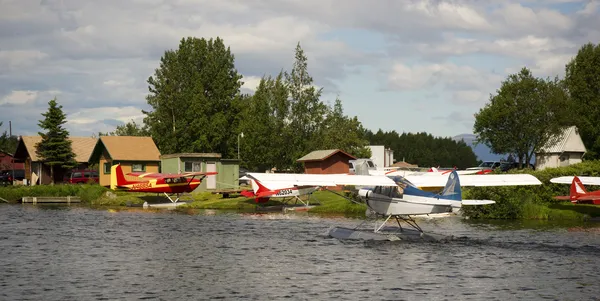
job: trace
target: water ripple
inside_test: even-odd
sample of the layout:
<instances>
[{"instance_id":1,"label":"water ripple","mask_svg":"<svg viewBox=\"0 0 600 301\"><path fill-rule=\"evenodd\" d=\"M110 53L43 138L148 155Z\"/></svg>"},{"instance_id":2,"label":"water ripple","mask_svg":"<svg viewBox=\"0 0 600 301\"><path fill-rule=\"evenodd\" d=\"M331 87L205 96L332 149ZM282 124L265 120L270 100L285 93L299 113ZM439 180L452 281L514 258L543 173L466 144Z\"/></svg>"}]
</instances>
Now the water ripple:
<instances>
[{"instance_id":1,"label":"water ripple","mask_svg":"<svg viewBox=\"0 0 600 301\"><path fill-rule=\"evenodd\" d=\"M527 299L594 300L597 296L597 281L600 277L600 236L597 231L572 232L563 227L526 228L500 224L476 224L453 218L420 221L425 230L456 236L453 240L439 243L339 241L324 235L332 225L350 226L358 224L357 220L312 218L275 214L179 214L171 212L137 211L111 212L80 207L59 207L0 205L0 300L185 300L224 299L263 300L267 299L404 300L422 299L433 300Z\"/></svg>"}]
</instances>

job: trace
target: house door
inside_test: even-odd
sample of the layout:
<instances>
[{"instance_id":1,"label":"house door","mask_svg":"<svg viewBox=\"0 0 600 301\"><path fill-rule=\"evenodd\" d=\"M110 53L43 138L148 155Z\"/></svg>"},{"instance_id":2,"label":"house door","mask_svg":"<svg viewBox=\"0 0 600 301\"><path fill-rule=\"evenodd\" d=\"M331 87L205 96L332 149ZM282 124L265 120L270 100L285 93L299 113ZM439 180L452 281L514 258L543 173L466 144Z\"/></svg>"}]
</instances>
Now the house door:
<instances>
[{"instance_id":1,"label":"house door","mask_svg":"<svg viewBox=\"0 0 600 301\"><path fill-rule=\"evenodd\" d=\"M207 189L216 189L216 175L211 175L206 178ZM207 162L206 164L207 172L215 172L217 171L216 164L215 162Z\"/></svg>"}]
</instances>

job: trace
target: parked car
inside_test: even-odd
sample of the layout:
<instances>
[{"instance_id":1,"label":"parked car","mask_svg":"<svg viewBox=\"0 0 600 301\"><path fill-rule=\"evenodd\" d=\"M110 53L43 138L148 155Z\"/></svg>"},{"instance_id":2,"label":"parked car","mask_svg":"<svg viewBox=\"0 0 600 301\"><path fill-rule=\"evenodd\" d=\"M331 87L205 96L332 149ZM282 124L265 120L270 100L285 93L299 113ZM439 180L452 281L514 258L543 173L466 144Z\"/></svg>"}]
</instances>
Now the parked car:
<instances>
[{"instance_id":1,"label":"parked car","mask_svg":"<svg viewBox=\"0 0 600 301\"><path fill-rule=\"evenodd\" d=\"M241 178L245 176L248 171L246 168L239 167L239 178ZM250 183L250 181L248 180L239 180L239 185L249 185Z\"/></svg>"},{"instance_id":2,"label":"parked car","mask_svg":"<svg viewBox=\"0 0 600 301\"><path fill-rule=\"evenodd\" d=\"M25 177L25 170L21 169L16 169L14 170L1 170L0 173L0 184L5 185L13 185L14 181L22 181Z\"/></svg>"},{"instance_id":3,"label":"parked car","mask_svg":"<svg viewBox=\"0 0 600 301\"><path fill-rule=\"evenodd\" d=\"M498 167L500 171L505 172L506 172L512 169L519 169L519 163L517 162L502 162L500 166ZM522 168L528 168L535 169L534 165L530 164L528 166L525 164L524 163Z\"/></svg>"},{"instance_id":4,"label":"parked car","mask_svg":"<svg viewBox=\"0 0 600 301\"><path fill-rule=\"evenodd\" d=\"M492 170L496 168L500 167L501 163L500 161L485 161L478 165L480 166L467 168L467 170Z\"/></svg>"},{"instance_id":5,"label":"parked car","mask_svg":"<svg viewBox=\"0 0 600 301\"><path fill-rule=\"evenodd\" d=\"M75 184L98 183L99 183L99 175L97 171L93 170L72 170L71 172L67 173L64 177L64 182L66 183Z\"/></svg>"}]
</instances>

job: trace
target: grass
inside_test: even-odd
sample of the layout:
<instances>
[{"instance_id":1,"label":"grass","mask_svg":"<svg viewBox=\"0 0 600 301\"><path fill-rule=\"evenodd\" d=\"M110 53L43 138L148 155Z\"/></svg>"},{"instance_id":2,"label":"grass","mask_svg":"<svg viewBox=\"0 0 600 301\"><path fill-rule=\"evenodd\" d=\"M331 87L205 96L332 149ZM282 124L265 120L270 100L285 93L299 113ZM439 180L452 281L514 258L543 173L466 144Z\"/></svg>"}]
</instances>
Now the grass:
<instances>
[{"instance_id":1,"label":"grass","mask_svg":"<svg viewBox=\"0 0 600 301\"><path fill-rule=\"evenodd\" d=\"M328 216L335 215L342 215L346 217L359 217L364 216L367 208L365 204L357 204L350 201L340 196L328 191L318 191L314 193L314 197L319 201L320 205L313 208L308 212L311 214L324 215ZM349 194L346 196L350 196Z\"/></svg>"},{"instance_id":2,"label":"grass","mask_svg":"<svg viewBox=\"0 0 600 301\"><path fill-rule=\"evenodd\" d=\"M550 178L565 175L586 174L599 177L600 161L591 161L565 167L549 169L541 171L512 171L518 173L522 172L531 173L544 183L540 186L496 187L468 187L463 190L463 198L470 199L490 199L495 200L496 204L485 206L468 206L462 209L465 215L473 219L508 219L531 220L584 220L600 216L600 206L559 202L552 198L557 195L568 195L569 185L548 183ZM145 193L115 192L98 185L84 185L58 184L56 185L24 186L14 186L0 187L0 197L11 202L18 202L24 196L79 196L84 203L96 207L115 207L131 205L141 206L144 202L157 203L168 201L164 196L153 193ZM191 194L191 202L181 206L176 210L197 209L214 209L223 210L254 211L260 206L282 206L281 202L274 199L265 204L257 205L254 200L237 195L227 198L208 192ZM365 204L356 204L342 197L327 191L316 191L310 204L320 204L307 212L312 215L358 217L364 217L366 208ZM600 189L597 187L587 187L590 191ZM352 195L348 192L341 192L348 197ZM188 195L183 200L190 200Z\"/></svg>"},{"instance_id":3,"label":"grass","mask_svg":"<svg viewBox=\"0 0 600 301\"><path fill-rule=\"evenodd\" d=\"M55 197L76 196L80 197L83 202L90 202L99 198L100 198L107 189L101 186L92 184L58 184L54 185L18 186L6 186L0 187L0 197L10 202L19 202L23 197L32 196L51 196Z\"/></svg>"}]
</instances>

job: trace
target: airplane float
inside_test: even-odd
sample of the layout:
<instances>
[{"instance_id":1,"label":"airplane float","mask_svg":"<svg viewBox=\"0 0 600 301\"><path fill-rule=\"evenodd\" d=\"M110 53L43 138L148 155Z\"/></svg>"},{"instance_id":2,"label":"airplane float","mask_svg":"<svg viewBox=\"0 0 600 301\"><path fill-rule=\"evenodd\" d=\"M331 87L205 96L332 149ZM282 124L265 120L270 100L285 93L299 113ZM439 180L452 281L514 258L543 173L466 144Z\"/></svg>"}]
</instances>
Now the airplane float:
<instances>
[{"instance_id":1,"label":"airplane float","mask_svg":"<svg viewBox=\"0 0 600 301\"><path fill-rule=\"evenodd\" d=\"M556 196L553 198L560 200L568 200L576 204L586 203L591 204L600 205L600 190L589 192L585 189L584 185L600 185L600 177L587 177L569 176L560 177L551 179L550 182L554 183L565 184L571 184L570 189L570 196Z\"/></svg>"},{"instance_id":2,"label":"airplane float","mask_svg":"<svg viewBox=\"0 0 600 301\"><path fill-rule=\"evenodd\" d=\"M358 225L355 229L336 227L330 230L330 236L338 238L354 238L389 239L395 240L400 239L398 235L413 231L410 235L421 237L425 234L411 216L436 213L451 212L453 208L460 208L464 205L486 205L496 203L491 200L462 200L461 186L493 186L538 185L542 184L538 179L531 175L526 174L496 175L466 175L459 177L457 171L452 171L448 176L440 177L422 175L405 177L401 176L350 175L346 174L283 174L247 173L247 177L264 187L327 187L339 185L345 185L366 186L359 190L358 194L365 203L370 211L385 218L384 222L376 226L373 232L368 233L358 230ZM387 222L392 217L396 219L398 226L392 233L383 228ZM439 193L424 191L418 187L433 187L442 186L443 190ZM405 222L414 229L409 231L401 227L401 221ZM440 181L446 182L440 185Z\"/></svg>"},{"instance_id":3,"label":"airplane float","mask_svg":"<svg viewBox=\"0 0 600 301\"><path fill-rule=\"evenodd\" d=\"M163 193L172 203L150 205L146 202L143 207L176 207L177 205L184 204L183 202L178 203L181 194L191 192L199 186L204 178L211 175L216 175L218 172L187 172L180 174L172 174L145 172L131 172L126 175L137 177L141 179L149 179L144 181L134 181L126 179L120 164L111 166L111 183L110 188L113 190L118 190L130 192L138 192ZM198 179L194 178L199 175ZM175 199L171 198L175 195Z\"/></svg>"}]
</instances>

